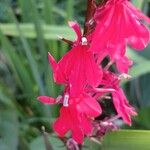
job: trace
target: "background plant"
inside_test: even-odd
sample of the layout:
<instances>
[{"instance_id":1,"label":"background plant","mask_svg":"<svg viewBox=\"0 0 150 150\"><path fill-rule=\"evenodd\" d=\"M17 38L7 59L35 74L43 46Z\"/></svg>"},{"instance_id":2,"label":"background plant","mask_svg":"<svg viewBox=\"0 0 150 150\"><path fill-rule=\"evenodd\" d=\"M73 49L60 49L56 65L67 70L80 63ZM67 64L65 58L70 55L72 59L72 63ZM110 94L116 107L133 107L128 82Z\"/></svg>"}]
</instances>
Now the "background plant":
<instances>
[{"instance_id":1,"label":"background plant","mask_svg":"<svg viewBox=\"0 0 150 150\"><path fill-rule=\"evenodd\" d=\"M47 52L50 51L57 60L66 52L68 45L59 41L57 35L63 36L66 38L72 39L74 34L67 26L67 20L78 20L81 25L83 25L84 19L85 8L86 10L85 1L75 0L65 0L67 1L59 0L4 0L0 2L0 149L5 150L14 150L18 149L25 150L30 149L32 150L43 149L39 146L44 146L43 138L41 135L41 128L42 124L46 127L46 131L51 133L52 131L49 123L53 121L58 114L58 108L54 106L42 106L36 99L36 97L41 94L50 95L55 97L62 90L57 85L53 83L51 70L48 65L47 58ZM150 82L149 78L150 76L150 53L149 48L139 53L130 50L128 56L133 59L135 63L130 73L133 77L130 82L124 82L122 86L123 86L132 104L137 107L139 113L138 117L134 118L133 129L150 129L150 121L149 117L150 113L150 98L149 100ZM138 1L134 0L133 3L147 14L150 14L150 7L149 9L150 2L147 0L142 0ZM62 142L55 138L55 135L51 134L49 137L53 147L53 149L64 149ZM117 134L108 136L108 140L104 143L108 150L107 143L111 138L116 139L121 136ZM135 133L127 132L119 133L128 136ZM146 134L141 132L141 140ZM93 144L95 148L100 146ZM124 143L125 147L130 144ZM118 147L121 142L117 143ZM135 141L129 140L134 143ZM123 128L127 128L124 125Z\"/></svg>"}]
</instances>

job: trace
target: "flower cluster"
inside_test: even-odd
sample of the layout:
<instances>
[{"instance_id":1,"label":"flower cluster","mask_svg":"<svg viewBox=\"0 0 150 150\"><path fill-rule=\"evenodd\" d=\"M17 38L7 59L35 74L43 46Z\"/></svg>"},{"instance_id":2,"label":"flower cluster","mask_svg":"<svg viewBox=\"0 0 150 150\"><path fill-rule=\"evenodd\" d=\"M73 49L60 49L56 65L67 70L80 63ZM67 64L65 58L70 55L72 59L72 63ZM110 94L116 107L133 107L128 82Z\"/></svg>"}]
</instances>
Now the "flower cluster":
<instances>
[{"instance_id":1,"label":"flower cluster","mask_svg":"<svg viewBox=\"0 0 150 150\"><path fill-rule=\"evenodd\" d=\"M127 0L107 0L107 2L96 7L94 14L89 21L90 26L93 24L92 28L89 33L83 35L77 22L69 22L69 26L76 32L76 40L72 42L71 49L63 56L59 62L56 62L52 55L48 52L48 57L49 63L53 71L53 77L55 82L64 86L64 90L62 95L60 95L56 98L45 96L39 96L38 100L45 104L57 104L61 105L60 111L60 115L53 124L53 128L59 137L63 137L70 131L72 139L79 144L82 144L85 136L92 137L93 133L98 136L111 128L115 128L111 120L105 118L102 120L97 119L99 118L104 110L101 105L101 101L112 101L117 114L116 116L122 119L126 124L131 125L131 116L137 115L135 110L129 103L120 85L121 80L124 78L129 79L128 71L132 64L132 61L125 55L127 44L136 50L141 50L145 48L149 42L149 30L144 23L150 23L150 19L143 14L131 4L131 2ZM107 65L102 65L105 60L109 61ZM112 64L117 69L109 69Z\"/></svg>"}]
</instances>

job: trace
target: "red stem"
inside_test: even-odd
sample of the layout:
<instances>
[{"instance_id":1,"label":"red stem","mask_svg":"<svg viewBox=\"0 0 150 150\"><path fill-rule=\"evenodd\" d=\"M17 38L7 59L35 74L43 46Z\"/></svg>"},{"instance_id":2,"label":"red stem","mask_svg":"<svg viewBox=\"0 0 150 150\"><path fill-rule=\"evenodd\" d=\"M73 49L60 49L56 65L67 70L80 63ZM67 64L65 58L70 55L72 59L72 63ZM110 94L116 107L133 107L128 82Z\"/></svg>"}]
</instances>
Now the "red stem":
<instances>
[{"instance_id":1,"label":"red stem","mask_svg":"<svg viewBox=\"0 0 150 150\"><path fill-rule=\"evenodd\" d=\"M87 7L85 20L84 27L84 31L83 35L89 34L88 33L91 29L90 30L91 26L90 20L91 22L94 15L96 7L96 5L95 0L87 0Z\"/></svg>"}]
</instances>

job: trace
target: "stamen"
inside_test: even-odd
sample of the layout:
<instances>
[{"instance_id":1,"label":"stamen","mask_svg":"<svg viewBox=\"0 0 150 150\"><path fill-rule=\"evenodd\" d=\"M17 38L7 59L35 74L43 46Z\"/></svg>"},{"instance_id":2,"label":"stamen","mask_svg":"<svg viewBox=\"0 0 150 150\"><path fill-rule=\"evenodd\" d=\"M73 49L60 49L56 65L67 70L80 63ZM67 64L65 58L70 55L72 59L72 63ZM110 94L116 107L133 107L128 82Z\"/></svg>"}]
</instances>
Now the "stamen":
<instances>
[{"instance_id":1,"label":"stamen","mask_svg":"<svg viewBox=\"0 0 150 150\"><path fill-rule=\"evenodd\" d=\"M104 99L110 100L111 98L111 96L108 96L104 95L99 98Z\"/></svg>"},{"instance_id":2,"label":"stamen","mask_svg":"<svg viewBox=\"0 0 150 150\"><path fill-rule=\"evenodd\" d=\"M97 92L115 92L116 90L112 88L95 88L93 89Z\"/></svg>"},{"instance_id":3,"label":"stamen","mask_svg":"<svg viewBox=\"0 0 150 150\"><path fill-rule=\"evenodd\" d=\"M58 34L57 36L59 40L61 40L66 43L70 45L74 44L73 43L73 42L60 36Z\"/></svg>"},{"instance_id":4,"label":"stamen","mask_svg":"<svg viewBox=\"0 0 150 150\"><path fill-rule=\"evenodd\" d=\"M117 116L114 116L106 121L111 122L112 122L120 118L120 115L115 115Z\"/></svg>"},{"instance_id":5,"label":"stamen","mask_svg":"<svg viewBox=\"0 0 150 150\"><path fill-rule=\"evenodd\" d=\"M64 96L63 106L66 107L70 106L69 105L68 100L69 102L69 96L70 95L66 94Z\"/></svg>"},{"instance_id":6,"label":"stamen","mask_svg":"<svg viewBox=\"0 0 150 150\"><path fill-rule=\"evenodd\" d=\"M87 38L86 37L82 37L82 45L87 45Z\"/></svg>"},{"instance_id":7,"label":"stamen","mask_svg":"<svg viewBox=\"0 0 150 150\"><path fill-rule=\"evenodd\" d=\"M112 125L112 122L104 121L102 121L101 124L102 126L106 126L107 128L108 125Z\"/></svg>"},{"instance_id":8,"label":"stamen","mask_svg":"<svg viewBox=\"0 0 150 150\"><path fill-rule=\"evenodd\" d=\"M56 99L56 103L59 103L61 101L62 97L60 94Z\"/></svg>"},{"instance_id":9,"label":"stamen","mask_svg":"<svg viewBox=\"0 0 150 150\"><path fill-rule=\"evenodd\" d=\"M104 70L107 71L114 62L112 61L111 61L105 66Z\"/></svg>"},{"instance_id":10,"label":"stamen","mask_svg":"<svg viewBox=\"0 0 150 150\"><path fill-rule=\"evenodd\" d=\"M120 81L121 80L126 79L128 80L132 78L132 76L124 73L120 75L119 76Z\"/></svg>"}]
</instances>

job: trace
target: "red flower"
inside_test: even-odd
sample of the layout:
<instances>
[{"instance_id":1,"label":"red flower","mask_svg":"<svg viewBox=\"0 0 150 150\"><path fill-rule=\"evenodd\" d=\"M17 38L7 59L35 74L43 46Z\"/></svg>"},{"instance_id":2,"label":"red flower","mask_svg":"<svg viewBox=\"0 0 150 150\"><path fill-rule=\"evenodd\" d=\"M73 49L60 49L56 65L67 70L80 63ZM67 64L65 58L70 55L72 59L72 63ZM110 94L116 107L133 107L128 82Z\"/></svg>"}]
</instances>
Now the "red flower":
<instances>
[{"instance_id":1,"label":"red flower","mask_svg":"<svg viewBox=\"0 0 150 150\"><path fill-rule=\"evenodd\" d=\"M66 53L59 62L56 62L52 55L49 52L48 57L51 68L52 66L54 80L56 83L64 85L64 93L56 98L45 96L39 96L38 100L45 104L61 104L60 115L53 124L54 131L61 137L65 136L69 131L72 137L78 144L82 144L85 136L92 136L92 130L94 134L98 135L106 132L106 129L115 128L108 122L102 120L100 125L95 131L94 119L100 115L101 115L102 111L99 101L111 99L112 100L117 113L117 117L121 117L126 124L131 125L131 116L137 115L135 110L129 103L123 91L119 86L122 77L127 78L128 69L132 65L132 61L125 56L127 44L136 49L140 50L146 47L149 41L149 31L142 22L143 21L150 23L150 20L138 10L127 0L108 0L106 4L97 8L94 18L96 22L96 29L87 37L83 37L79 25L75 22L69 22L69 26L75 31L77 37L74 42L67 41L72 44L71 50ZM112 63L115 63L118 70L122 74L119 76L112 72L108 71L108 69ZM102 60L108 56L110 60L107 66L102 71L101 64ZM97 123L100 122L96 118ZM104 126L104 131L102 127ZM98 131L102 130L102 132Z\"/></svg>"},{"instance_id":2,"label":"red flower","mask_svg":"<svg viewBox=\"0 0 150 150\"><path fill-rule=\"evenodd\" d=\"M127 74L129 69L132 65L133 64L132 60L128 60L130 59L126 56L125 55L125 47L123 48L122 46L122 50L120 49L115 49L117 50L110 51L107 49L104 50L99 52L100 53L96 54L97 62L97 64L100 64L106 56L109 56L111 64L115 63L116 65L117 70L121 73L125 73Z\"/></svg>"},{"instance_id":3,"label":"red flower","mask_svg":"<svg viewBox=\"0 0 150 150\"><path fill-rule=\"evenodd\" d=\"M129 104L129 103L125 95L124 94L123 90L121 88L117 88L115 92L112 93L113 102L117 112L126 124L131 125L131 116L135 116L138 114L134 111L136 110L130 105Z\"/></svg>"},{"instance_id":4,"label":"red flower","mask_svg":"<svg viewBox=\"0 0 150 150\"><path fill-rule=\"evenodd\" d=\"M128 102L127 98L126 98L124 93L122 89L119 86L119 84L121 79L114 74L115 73L111 73L107 71L108 72L104 72L104 77L102 81L102 85L103 84L108 88L112 88L116 90L113 92L112 93L112 97L115 108L119 116L122 117L123 120L126 124L131 125L131 116L136 116L137 114L135 110Z\"/></svg>"},{"instance_id":5,"label":"red flower","mask_svg":"<svg viewBox=\"0 0 150 150\"><path fill-rule=\"evenodd\" d=\"M126 46L127 44L131 46L133 48L137 50L141 50L145 48L148 44L150 39L150 35L149 30L142 22L143 21L148 22L150 25L150 19L143 14L136 8L127 0L108 0L108 2L104 5L100 7L98 7L95 13L95 17L94 18L97 24L95 29L90 37L92 37L91 40L91 45L90 50L98 54L98 60L100 61L104 59L104 57L109 56L110 60L111 61L115 63L116 63L118 71L122 73L127 73L129 68L132 64L132 63L125 55L126 50Z\"/></svg>"},{"instance_id":6,"label":"red flower","mask_svg":"<svg viewBox=\"0 0 150 150\"><path fill-rule=\"evenodd\" d=\"M144 15L128 1L126 0L108 0L108 1L104 6L97 8L95 15L95 19L97 24L96 28L93 34L93 37L91 45L91 50L98 52L108 48L109 51L113 50L113 51L119 48L121 50L127 44L128 44L133 48L139 50L141 50L145 48L149 42L149 37L150 39L149 33L149 29L140 21L143 20L149 23L150 23L150 19Z\"/></svg>"},{"instance_id":7,"label":"red flower","mask_svg":"<svg viewBox=\"0 0 150 150\"><path fill-rule=\"evenodd\" d=\"M56 62L53 57L49 54L48 56L50 65L51 65L54 73L54 79L56 83L65 84L70 86L71 90L72 93L77 94L79 93L88 85L95 87L98 86L101 80L102 76L102 72L100 67L96 64L95 59L93 55L93 52L89 51L88 52L88 47L86 44L86 39L81 37L81 34L79 26L75 23L69 23L71 24L73 29L76 31L78 39L74 42L73 48L63 56L61 60L57 63Z\"/></svg>"},{"instance_id":8,"label":"red flower","mask_svg":"<svg viewBox=\"0 0 150 150\"><path fill-rule=\"evenodd\" d=\"M111 62L114 62L116 65L116 67L120 73L126 73L127 74L129 70L129 69L132 65L134 63L130 60L129 59L126 55L125 57L125 49L119 50L121 49L117 49L114 51L109 53L108 51L108 54L110 57Z\"/></svg>"},{"instance_id":9,"label":"red flower","mask_svg":"<svg viewBox=\"0 0 150 150\"><path fill-rule=\"evenodd\" d=\"M60 111L60 117L54 122L53 127L55 131L61 137L62 137L69 131L71 131L73 139L77 142L81 144L83 141L84 135L87 135L91 134L92 130L92 126L91 122L93 119L94 118L100 115L102 111L100 106L98 102L93 98L89 95L85 93L83 93L78 96L79 97L73 97L68 94L64 94L64 96L59 99L63 104L63 105ZM37 99L46 104L52 104L57 103L58 100L50 97L45 96L41 96Z\"/></svg>"}]
</instances>

